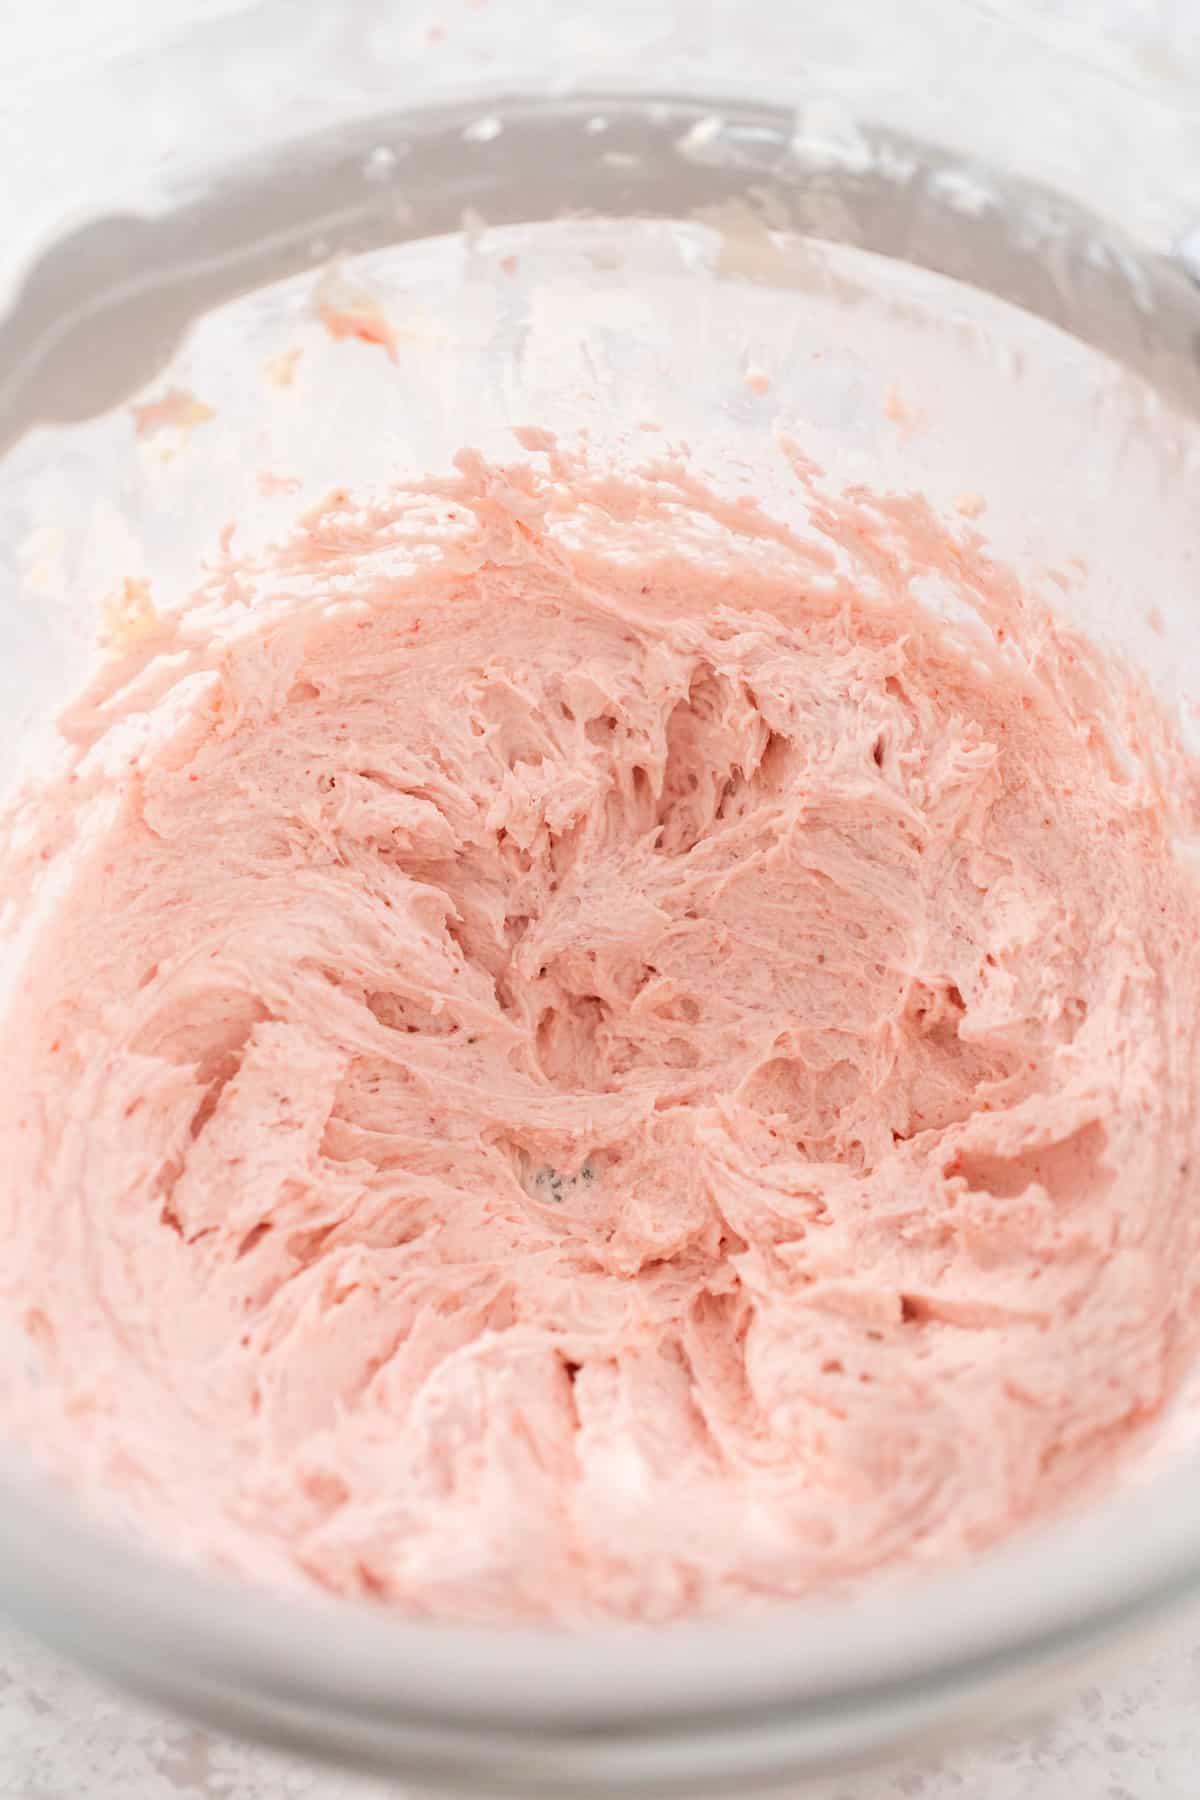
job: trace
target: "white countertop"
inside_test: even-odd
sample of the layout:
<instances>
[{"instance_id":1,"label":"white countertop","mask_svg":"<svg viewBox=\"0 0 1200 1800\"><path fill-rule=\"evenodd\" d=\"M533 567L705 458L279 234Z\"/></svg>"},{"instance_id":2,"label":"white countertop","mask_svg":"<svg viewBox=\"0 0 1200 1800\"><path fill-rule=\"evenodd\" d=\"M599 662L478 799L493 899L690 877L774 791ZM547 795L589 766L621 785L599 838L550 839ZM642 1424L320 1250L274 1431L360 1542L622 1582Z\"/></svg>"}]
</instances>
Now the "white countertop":
<instances>
[{"instance_id":1,"label":"white countertop","mask_svg":"<svg viewBox=\"0 0 1200 1800\"><path fill-rule=\"evenodd\" d=\"M0 1632L0 1800L290 1800L380 1800L416 1792L328 1772L163 1717L110 1691L36 1645ZM1086 1690L1050 1723L1005 1729L990 1740L928 1761L826 1780L803 1788L805 1800L1191 1800L1200 1793L1200 1625L1197 1621ZM972 5L963 0L963 20L1013 19L1085 57L1095 79L1160 94L1200 82L1200 3L1196 0L1004 0ZM40 109L42 86L66 59L86 73L96 49L165 36L173 18L223 19L258 10L239 0L106 0L56 0L51 6L18 8L6 23L5 75L0 76L0 157L11 171L17 146L29 154L28 126ZM729 43L717 15L732 9L695 0L687 21L675 0L641 0L633 7L614 2L596 9L592 37L579 30L586 6L564 4L554 16L565 56L588 54L590 76L610 74L608 52L633 30L629 48L644 52L653 36L653 15L669 16L688 43L688 66L696 60L701 17ZM361 17L418 20L422 32L445 16L463 41L473 35L480 55L518 37L512 15L530 0L365 1ZM1175 140L1180 205L1200 190L1200 160L1193 165L1190 135ZM43 172L70 175L78 146L58 140ZM897 11L909 49L930 6L927 0ZM315 2L291 14L316 32L339 12ZM1176 215L1160 193L1150 235L1170 235ZM787 9L758 8L755 27L777 35ZM28 225L19 196L3 202L6 229ZM1114 205L1123 171L1099 171ZM30 82L11 79L23 62Z\"/></svg>"},{"instance_id":2,"label":"white countertop","mask_svg":"<svg viewBox=\"0 0 1200 1800\"><path fill-rule=\"evenodd\" d=\"M417 1791L329 1772L217 1736L135 1705L29 1642L3 1635L0 1639L0 1797L4 1800L418 1800ZM1200 1789L1200 1623L1194 1623L1100 1684L1090 1686L1051 1722L1006 1728L987 1742L884 1771L831 1778L797 1790L797 1800L1194 1800Z\"/></svg>"}]
</instances>

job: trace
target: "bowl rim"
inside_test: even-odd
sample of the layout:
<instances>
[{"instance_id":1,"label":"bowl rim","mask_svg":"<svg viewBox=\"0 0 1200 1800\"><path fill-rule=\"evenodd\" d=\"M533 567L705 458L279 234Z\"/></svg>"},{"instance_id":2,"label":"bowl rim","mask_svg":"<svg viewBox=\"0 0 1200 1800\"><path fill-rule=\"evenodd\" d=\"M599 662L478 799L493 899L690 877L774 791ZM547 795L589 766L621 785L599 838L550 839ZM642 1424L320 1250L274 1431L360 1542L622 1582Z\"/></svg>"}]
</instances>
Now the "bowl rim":
<instances>
[{"instance_id":1,"label":"bowl rim","mask_svg":"<svg viewBox=\"0 0 1200 1800\"><path fill-rule=\"evenodd\" d=\"M783 1712L817 1719L884 1708L990 1682L1001 1675L1074 1656L1200 1599L1200 1456L1190 1455L1170 1471L1081 1515L1063 1517L958 1568L871 1586L849 1604L789 1603L756 1615L655 1625L479 1626L410 1618L366 1600L275 1591L226 1575L197 1571L83 1516L44 1482L7 1462L0 1464L0 1592L7 1612L36 1635L147 1692L169 1664L172 1689L226 1687L278 1706L304 1706L392 1726L405 1719L520 1738L620 1727L667 1733L696 1722L742 1724Z\"/></svg>"}]
</instances>

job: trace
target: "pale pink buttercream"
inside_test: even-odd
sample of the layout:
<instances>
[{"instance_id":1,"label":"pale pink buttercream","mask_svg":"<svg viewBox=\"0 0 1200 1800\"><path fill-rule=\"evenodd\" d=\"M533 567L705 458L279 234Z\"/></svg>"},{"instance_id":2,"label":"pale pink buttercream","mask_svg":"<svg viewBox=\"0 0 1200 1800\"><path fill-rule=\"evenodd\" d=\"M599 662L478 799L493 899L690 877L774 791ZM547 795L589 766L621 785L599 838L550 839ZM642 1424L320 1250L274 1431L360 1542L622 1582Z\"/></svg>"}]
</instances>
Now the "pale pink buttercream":
<instances>
[{"instance_id":1,"label":"pale pink buttercream","mask_svg":"<svg viewBox=\"0 0 1200 1800\"><path fill-rule=\"evenodd\" d=\"M71 767L13 818L9 896L37 869L26 965L5 1029L3 1307L30 1334L32 1370L4 1361L0 1424L57 1474L181 1554L276 1579L299 1575L424 1613L470 1618L667 1616L812 1591L886 1568L960 1558L1098 1480L1172 1389L1198 1328L1200 905L1173 839L1196 816L1197 778L1149 698L987 558L969 526L944 532L921 501L825 495L795 454L804 525L785 528L748 501L717 501L667 459L631 478L598 475L530 431L531 462L499 470L466 455L452 478L399 488L370 509L335 495L269 557L222 561L187 606L146 614L63 724ZM916 598L949 593L954 622Z\"/></svg>"}]
</instances>

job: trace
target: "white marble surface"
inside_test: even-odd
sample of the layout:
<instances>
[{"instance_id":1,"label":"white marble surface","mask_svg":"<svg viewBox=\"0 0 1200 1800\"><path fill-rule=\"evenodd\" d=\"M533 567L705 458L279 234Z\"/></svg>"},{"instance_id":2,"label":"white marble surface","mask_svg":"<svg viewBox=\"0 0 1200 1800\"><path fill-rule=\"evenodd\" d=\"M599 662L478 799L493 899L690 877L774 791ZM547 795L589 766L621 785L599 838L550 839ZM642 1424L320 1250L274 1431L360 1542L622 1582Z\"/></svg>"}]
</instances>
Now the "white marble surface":
<instances>
[{"instance_id":1,"label":"white marble surface","mask_svg":"<svg viewBox=\"0 0 1200 1800\"><path fill-rule=\"evenodd\" d=\"M135 1705L29 1642L0 1636L0 1800L210 1800L418 1800L414 1790L344 1776L225 1739ZM797 1790L797 1800L1194 1800L1200 1790L1200 1625L1195 1623L1101 1684L1089 1686L1052 1721L1006 1728L989 1740L927 1761L820 1781Z\"/></svg>"},{"instance_id":2,"label":"white marble surface","mask_svg":"<svg viewBox=\"0 0 1200 1800\"><path fill-rule=\"evenodd\" d=\"M40 1647L0 1631L0 1800L290 1800L383 1800L407 1790L333 1773L196 1729L117 1695ZM1191 1800L1200 1793L1200 1621L1082 1693L1048 1723L1008 1727L988 1740L928 1761L818 1782L803 1789L806 1800ZM1160 187L1142 224L1164 244L1188 218L1200 191L1200 160L1191 156L1200 68L1200 0L962 0L968 35L998 17L1081 57L1099 94L1111 83L1143 93L1147 124L1162 130L1158 101L1190 92L1191 121L1172 136L1175 189ZM44 99L65 58L86 76L97 47L152 42L188 15L212 21L275 10L275 0L252 7L238 0L94 0L60 0L39 8L14 7L5 23L8 82L0 72L0 159L9 172L34 155L47 183L77 194L78 145L34 131L45 125ZM716 14L731 10L696 0L612 0L607 6L555 5L553 33L538 0L395 0L386 5L365 0L364 14L423 40L431 24L449 19L464 48L505 57L500 45L517 40L511 16L523 6L540 15L548 44L573 66L586 54L601 77L627 37L643 66L655 48L654 19L683 47L688 75L711 62L712 36L729 45ZM314 68L331 28L340 37L350 9L293 3L293 18L313 40ZM10 244L36 222L11 185L0 206ZM894 15L909 52L932 0L917 0ZM1088 159L1091 175L1114 201L1127 165ZM759 6L755 25L778 43L787 7ZM90 77L79 93L100 108L104 95ZM172 131L173 101L153 125ZM748 42L745 10L738 4L741 48ZM839 7L821 13L847 26Z\"/></svg>"}]
</instances>

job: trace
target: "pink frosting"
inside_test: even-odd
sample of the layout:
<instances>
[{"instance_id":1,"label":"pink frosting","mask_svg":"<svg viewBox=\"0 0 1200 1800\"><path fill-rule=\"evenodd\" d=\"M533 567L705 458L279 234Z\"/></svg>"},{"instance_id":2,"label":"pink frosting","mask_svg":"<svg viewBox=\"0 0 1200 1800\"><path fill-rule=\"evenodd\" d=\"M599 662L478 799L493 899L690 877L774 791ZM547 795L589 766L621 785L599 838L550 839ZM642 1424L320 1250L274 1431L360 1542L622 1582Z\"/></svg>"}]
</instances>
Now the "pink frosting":
<instances>
[{"instance_id":1,"label":"pink frosting","mask_svg":"<svg viewBox=\"0 0 1200 1800\"><path fill-rule=\"evenodd\" d=\"M372 506L335 494L268 556L220 559L202 589L171 614L140 605L97 681L62 720L68 767L12 816L5 888L29 940L5 1028L2 1308L29 1340L0 1373L0 1428L73 1488L180 1556L464 1619L668 1617L836 1587L874 1572L962 1558L1103 1480L1168 1397L1195 1346L1200 1238L1200 899L1175 842L1200 814L1200 779L1145 692L990 560L971 525L943 528L919 499L829 494L793 450L793 525L744 498L717 499L669 458L629 476L605 474L525 431L529 461L498 469L464 453L453 476L398 487Z\"/></svg>"}]
</instances>

